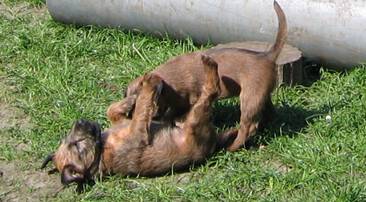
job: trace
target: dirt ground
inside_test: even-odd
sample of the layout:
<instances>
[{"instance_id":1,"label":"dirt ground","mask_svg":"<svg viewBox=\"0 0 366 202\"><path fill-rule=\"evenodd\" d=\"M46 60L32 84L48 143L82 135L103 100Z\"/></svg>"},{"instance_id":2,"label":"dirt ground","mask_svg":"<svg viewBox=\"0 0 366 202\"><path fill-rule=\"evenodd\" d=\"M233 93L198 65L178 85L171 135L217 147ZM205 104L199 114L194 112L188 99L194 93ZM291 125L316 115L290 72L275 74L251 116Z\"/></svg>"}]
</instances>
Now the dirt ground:
<instances>
[{"instance_id":1,"label":"dirt ground","mask_svg":"<svg viewBox=\"0 0 366 202\"><path fill-rule=\"evenodd\" d=\"M60 180L57 175L48 175L46 170L39 170L40 161L29 159L28 161L14 160L10 160L6 159L5 154L0 154L0 201L41 201L53 196L61 186ZM12 148L10 152L14 152L16 157L30 151L30 146L22 142L19 142L15 139L10 137L11 133L9 131L15 128L24 132L31 129L30 119L18 108L11 106L12 94L13 88L4 84L5 77L0 75L0 139L1 145L5 145L5 147Z\"/></svg>"},{"instance_id":2,"label":"dirt ground","mask_svg":"<svg viewBox=\"0 0 366 202\"><path fill-rule=\"evenodd\" d=\"M0 201L43 201L52 196L60 189L61 185L60 181L57 175L48 175L47 171L39 169L40 164L39 160L29 159L27 161L14 159L9 161L10 160L6 158L4 153L0 153ZM30 146L11 137L10 131L14 129L24 132L31 129L30 119L22 111L11 104L13 99L15 87L6 85L6 78L2 72L0 72L0 144L5 146L3 148L10 148L11 152L16 154L13 156L19 157L26 152L31 152ZM46 14L46 8L32 8L25 4L21 4L11 8L0 2L0 13L8 19L13 19L20 16L30 14L38 17Z\"/></svg>"},{"instance_id":3,"label":"dirt ground","mask_svg":"<svg viewBox=\"0 0 366 202\"><path fill-rule=\"evenodd\" d=\"M61 185L57 183L59 179L54 175L53 176L49 175L45 172L40 171L36 171L32 165L29 169L23 168L25 162L14 161L8 162L4 161L0 161L1 174L0 183L0 201L38 201L45 200L50 197L53 197Z\"/></svg>"}]
</instances>

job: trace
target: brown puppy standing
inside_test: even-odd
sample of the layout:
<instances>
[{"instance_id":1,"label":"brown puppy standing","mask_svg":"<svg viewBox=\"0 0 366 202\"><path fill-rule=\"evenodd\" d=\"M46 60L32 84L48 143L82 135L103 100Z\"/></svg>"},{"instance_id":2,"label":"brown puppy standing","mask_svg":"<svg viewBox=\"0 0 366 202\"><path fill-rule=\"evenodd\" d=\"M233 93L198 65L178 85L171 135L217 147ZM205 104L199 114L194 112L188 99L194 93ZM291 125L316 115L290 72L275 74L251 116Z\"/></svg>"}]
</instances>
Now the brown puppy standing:
<instances>
[{"instance_id":1,"label":"brown puppy standing","mask_svg":"<svg viewBox=\"0 0 366 202\"><path fill-rule=\"evenodd\" d=\"M217 63L208 56L202 56L202 64L204 68L205 78L199 98L188 113L187 118L181 127L174 127L165 125L156 125L151 121L156 109L156 100L161 92L162 80L154 74L145 75L142 80L142 84L140 92L136 99L136 107L131 120L117 113L111 113L112 126L102 134L98 125L87 121L80 121L76 122L68 136L64 139L55 154L48 157L41 167L45 167L48 162L52 160L57 170L61 172L61 182L66 185L75 181L80 186L92 179L95 174L105 174L112 173L124 175L132 175L153 176L163 174L173 169L178 170L186 167L192 164L201 162L211 155L214 151L225 145L230 136L217 136L214 128L210 122L210 113L212 104L220 93L219 79L217 69ZM117 103L113 106L124 105L124 103Z\"/></svg>"},{"instance_id":2,"label":"brown puppy standing","mask_svg":"<svg viewBox=\"0 0 366 202\"><path fill-rule=\"evenodd\" d=\"M158 103L159 109L157 115L163 118L163 120L173 120L184 115L197 100L201 92L203 69L200 58L201 53L206 54L213 58L218 64L221 92L218 98L227 98L240 95L240 104L241 114L239 131L235 130L232 133L238 133L237 139L234 142L228 149L233 152L243 146L248 137L255 132L262 117L268 118L274 110L271 100L271 93L275 87L276 77L276 60L282 49L285 43L287 32L287 28L286 17L278 3L274 1L274 8L278 17L279 27L275 43L268 52L257 52L236 48L215 48L205 51L201 51L190 53L176 57L159 66L153 73L158 75L162 78L164 83L161 95ZM133 98L140 92L142 76L129 83L125 98L129 100L128 104L134 104ZM118 111L114 105L114 110L108 110L107 114L113 112L118 112L122 114L128 113L127 109L132 109L132 106L123 105Z\"/></svg>"}]
</instances>

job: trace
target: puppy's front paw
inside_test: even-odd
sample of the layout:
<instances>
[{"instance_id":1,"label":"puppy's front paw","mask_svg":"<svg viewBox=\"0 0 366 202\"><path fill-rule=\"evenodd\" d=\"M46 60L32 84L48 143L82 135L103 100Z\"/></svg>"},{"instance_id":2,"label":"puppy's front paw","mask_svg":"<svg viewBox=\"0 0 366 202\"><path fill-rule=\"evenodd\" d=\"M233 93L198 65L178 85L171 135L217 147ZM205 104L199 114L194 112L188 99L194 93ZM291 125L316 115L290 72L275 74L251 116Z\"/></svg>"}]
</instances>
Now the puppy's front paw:
<instances>
[{"instance_id":1,"label":"puppy's front paw","mask_svg":"<svg viewBox=\"0 0 366 202\"><path fill-rule=\"evenodd\" d=\"M150 73L151 74L147 74L144 76L143 87L144 88L155 92L155 101L156 101L158 97L161 93L163 88L163 82L162 78L157 75Z\"/></svg>"},{"instance_id":2,"label":"puppy's front paw","mask_svg":"<svg viewBox=\"0 0 366 202\"><path fill-rule=\"evenodd\" d=\"M201 57L202 63L207 66L213 68L217 68L218 65L216 61L209 56L204 54L202 54Z\"/></svg>"},{"instance_id":3,"label":"puppy's front paw","mask_svg":"<svg viewBox=\"0 0 366 202\"><path fill-rule=\"evenodd\" d=\"M205 80L205 84L203 88L204 88L206 93L214 95L213 97L218 96L220 93L220 81L218 73L218 65L216 61L212 58L210 56L206 55L202 54L204 55L201 55L201 59L204 66Z\"/></svg>"},{"instance_id":4,"label":"puppy's front paw","mask_svg":"<svg viewBox=\"0 0 366 202\"><path fill-rule=\"evenodd\" d=\"M143 82L143 86L149 86L153 88L157 86L162 84L162 80L159 76L152 73L149 73L144 76Z\"/></svg>"}]
</instances>

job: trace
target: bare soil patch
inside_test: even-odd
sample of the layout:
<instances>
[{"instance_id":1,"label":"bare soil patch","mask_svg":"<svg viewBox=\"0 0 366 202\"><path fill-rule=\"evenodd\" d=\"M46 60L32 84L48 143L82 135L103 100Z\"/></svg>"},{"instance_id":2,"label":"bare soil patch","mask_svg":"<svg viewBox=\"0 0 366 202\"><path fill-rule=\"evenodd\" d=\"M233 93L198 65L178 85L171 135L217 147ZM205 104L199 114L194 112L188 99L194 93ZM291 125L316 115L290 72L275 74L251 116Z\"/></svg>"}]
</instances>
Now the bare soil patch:
<instances>
[{"instance_id":1,"label":"bare soil patch","mask_svg":"<svg viewBox=\"0 0 366 202\"><path fill-rule=\"evenodd\" d=\"M39 170L40 161L31 161L25 162L18 160L9 161L0 153L0 201L37 201L46 200L54 195L61 186L61 185L58 175L48 175L46 171ZM15 153L22 155L23 152L30 150L30 146L22 142L18 142L16 139L12 138L9 131L15 128L21 131L31 130L30 118L21 110L11 105L12 103L12 87L4 85L5 76L0 76L0 143L13 149Z\"/></svg>"},{"instance_id":2,"label":"bare soil patch","mask_svg":"<svg viewBox=\"0 0 366 202\"><path fill-rule=\"evenodd\" d=\"M9 201L36 201L45 200L53 196L61 186L61 185L58 181L57 175L48 175L47 172L40 171L36 171L34 167L31 162L25 163L27 162L12 161L8 162L4 161L0 161L0 165L1 171L0 176L0 200ZM30 168L26 168L27 164L30 165Z\"/></svg>"},{"instance_id":3,"label":"bare soil patch","mask_svg":"<svg viewBox=\"0 0 366 202\"><path fill-rule=\"evenodd\" d=\"M37 18L46 16L47 12L47 8L46 6L38 7L31 6L27 3L20 3L14 6L9 6L3 2L0 1L0 16L4 16L6 18L10 20L14 20L15 18L20 17L27 15L32 15L32 16Z\"/></svg>"}]
</instances>

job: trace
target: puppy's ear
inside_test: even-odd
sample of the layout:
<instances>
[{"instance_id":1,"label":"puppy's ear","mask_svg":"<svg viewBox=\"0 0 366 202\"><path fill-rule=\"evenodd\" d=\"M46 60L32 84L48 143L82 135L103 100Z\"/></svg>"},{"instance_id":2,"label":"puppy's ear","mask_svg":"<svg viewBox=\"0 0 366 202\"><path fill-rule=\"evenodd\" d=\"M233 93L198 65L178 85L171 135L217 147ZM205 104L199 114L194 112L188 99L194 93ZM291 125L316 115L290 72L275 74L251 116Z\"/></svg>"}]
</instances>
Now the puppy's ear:
<instances>
[{"instance_id":1,"label":"puppy's ear","mask_svg":"<svg viewBox=\"0 0 366 202\"><path fill-rule=\"evenodd\" d=\"M40 168L40 169L44 169L51 160L52 162L54 155L54 153L52 153L48 155L47 156L44 160Z\"/></svg>"}]
</instances>

